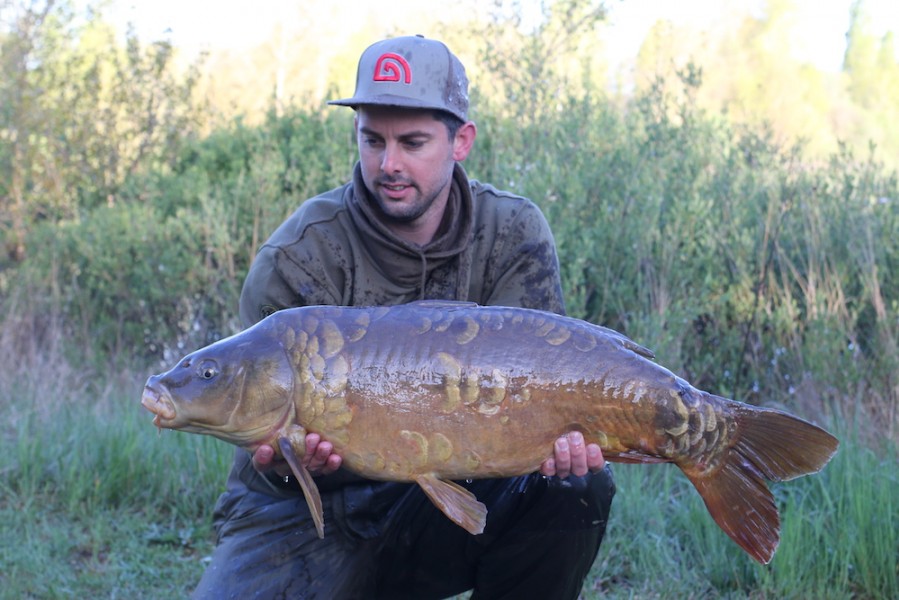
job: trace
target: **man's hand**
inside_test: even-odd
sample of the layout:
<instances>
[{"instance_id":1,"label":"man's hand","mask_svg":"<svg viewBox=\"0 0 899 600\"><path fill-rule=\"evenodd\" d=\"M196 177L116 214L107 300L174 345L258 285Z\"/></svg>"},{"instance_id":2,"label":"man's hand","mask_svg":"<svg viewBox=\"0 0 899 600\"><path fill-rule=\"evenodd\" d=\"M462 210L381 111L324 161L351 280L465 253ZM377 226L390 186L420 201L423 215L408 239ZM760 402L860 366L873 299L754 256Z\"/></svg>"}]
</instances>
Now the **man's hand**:
<instances>
[{"instance_id":1,"label":"man's hand","mask_svg":"<svg viewBox=\"0 0 899 600\"><path fill-rule=\"evenodd\" d=\"M313 476L328 475L338 470L342 463L342 458L333 452L333 447L330 442L322 441L318 434L310 433L305 437L305 452L302 463ZM283 477L291 474L290 467L282 457L276 457L273 447L269 445L262 445L255 452L252 460L254 468L262 474L272 471Z\"/></svg>"},{"instance_id":2,"label":"man's hand","mask_svg":"<svg viewBox=\"0 0 899 600\"><path fill-rule=\"evenodd\" d=\"M573 431L555 440L554 448L554 457L548 459L541 465L540 473L546 476L556 476L563 479L570 475L581 476L586 475L588 471L597 472L604 468L605 462L600 447L596 444L585 445L583 435L577 431Z\"/></svg>"}]
</instances>

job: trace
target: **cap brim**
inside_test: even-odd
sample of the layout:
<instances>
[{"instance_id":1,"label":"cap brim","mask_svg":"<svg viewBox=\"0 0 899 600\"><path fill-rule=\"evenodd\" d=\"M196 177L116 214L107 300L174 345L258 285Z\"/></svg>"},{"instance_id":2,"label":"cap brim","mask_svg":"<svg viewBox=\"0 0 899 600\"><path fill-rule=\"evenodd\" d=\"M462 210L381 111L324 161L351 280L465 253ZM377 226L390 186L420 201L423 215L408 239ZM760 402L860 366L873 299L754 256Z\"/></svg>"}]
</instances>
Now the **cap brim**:
<instances>
[{"instance_id":1,"label":"cap brim","mask_svg":"<svg viewBox=\"0 0 899 600\"><path fill-rule=\"evenodd\" d=\"M427 109L450 113L464 121L467 119L463 116L450 111L444 106L436 106L432 103L426 102L416 99L395 95L384 94L380 95L361 98L356 97L327 101L327 105L334 105L351 107L355 109L360 106L388 106L404 108Z\"/></svg>"}]
</instances>

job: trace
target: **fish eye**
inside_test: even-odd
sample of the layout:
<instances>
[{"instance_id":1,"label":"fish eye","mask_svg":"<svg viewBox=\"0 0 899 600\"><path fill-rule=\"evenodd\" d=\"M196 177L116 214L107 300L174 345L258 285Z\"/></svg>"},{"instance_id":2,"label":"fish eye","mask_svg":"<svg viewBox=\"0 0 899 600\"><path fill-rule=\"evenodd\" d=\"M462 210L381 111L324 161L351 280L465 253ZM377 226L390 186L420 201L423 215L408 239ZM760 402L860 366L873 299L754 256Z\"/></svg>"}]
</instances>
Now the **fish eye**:
<instances>
[{"instance_id":1,"label":"fish eye","mask_svg":"<svg viewBox=\"0 0 899 600\"><path fill-rule=\"evenodd\" d=\"M207 360L199 364L196 371L198 377L204 380L212 380L218 373L218 369L215 363Z\"/></svg>"}]
</instances>

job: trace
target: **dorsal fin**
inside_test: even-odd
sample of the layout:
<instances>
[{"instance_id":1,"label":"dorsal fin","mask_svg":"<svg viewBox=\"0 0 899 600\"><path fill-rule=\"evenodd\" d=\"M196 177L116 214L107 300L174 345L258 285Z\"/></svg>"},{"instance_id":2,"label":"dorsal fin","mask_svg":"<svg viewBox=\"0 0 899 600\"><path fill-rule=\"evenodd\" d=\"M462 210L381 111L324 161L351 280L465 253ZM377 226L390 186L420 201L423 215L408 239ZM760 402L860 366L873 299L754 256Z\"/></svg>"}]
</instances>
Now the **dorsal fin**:
<instances>
[{"instance_id":1,"label":"dorsal fin","mask_svg":"<svg viewBox=\"0 0 899 600\"><path fill-rule=\"evenodd\" d=\"M444 309L476 308L481 305L475 302L450 300L432 299L412 301L408 304L427 308Z\"/></svg>"}]
</instances>

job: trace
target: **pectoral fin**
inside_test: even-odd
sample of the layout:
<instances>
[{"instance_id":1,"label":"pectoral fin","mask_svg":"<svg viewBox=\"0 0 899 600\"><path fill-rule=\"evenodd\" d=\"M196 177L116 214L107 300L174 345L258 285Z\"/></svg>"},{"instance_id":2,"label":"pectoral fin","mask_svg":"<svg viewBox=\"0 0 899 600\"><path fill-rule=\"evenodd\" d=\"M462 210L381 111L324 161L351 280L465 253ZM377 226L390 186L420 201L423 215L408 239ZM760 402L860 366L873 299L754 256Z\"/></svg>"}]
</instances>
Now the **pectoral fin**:
<instances>
[{"instance_id":1,"label":"pectoral fin","mask_svg":"<svg viewBox=\"0 0 899 600\"><path fill-rule=\"evenodd\" d=\"M442 480L433 475L421 475L416 478L416 482L435 505L451 520L469 532L475 535L482 533L486 523L487 510L485 505L477 500L473 493L461 486L451 481Z\"/></svg>"},{"instance_id":2,"label":"pectoral fin","mask_svg":"<svg viewBox=\"0 0 899 600\"><path fill-rule=\"evenodd\" d=\"M302 436L292 436L297 438L296 443L301 449L299 455L294 449L295 445L289 437L280 437L278 441L281 452L299 482L309 507L319 539L324 537L324 521L321 497L313 477L302 463L302 454L305 450L305 430Z\"/></svg>"}]
</instances>

